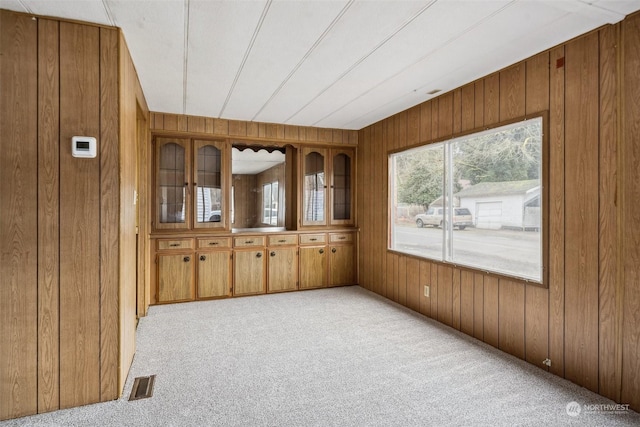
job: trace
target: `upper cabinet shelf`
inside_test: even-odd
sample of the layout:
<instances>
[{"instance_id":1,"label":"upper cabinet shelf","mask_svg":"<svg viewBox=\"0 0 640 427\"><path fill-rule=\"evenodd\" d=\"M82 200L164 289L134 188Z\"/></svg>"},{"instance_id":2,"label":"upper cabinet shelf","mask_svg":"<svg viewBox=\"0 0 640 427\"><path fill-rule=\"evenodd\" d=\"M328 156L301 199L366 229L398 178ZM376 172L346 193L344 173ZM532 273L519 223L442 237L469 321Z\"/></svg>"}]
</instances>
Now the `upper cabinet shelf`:
<instances>
[{"instance_id":1,"label":"upper cabinet shelf","mask_svg":"<svg viewBox=\"0 0 640 427\"><path fill-rule=\"evenodd\" d=\"M154 138L154 182L155 196L153 229L157 231L194 232L198 230L223 231L251 228L273 228L294 230L299 228L354 225L354 183L355 149L350 147L297 147L290 144L276 147L239 147L253 156L246 160L247 155L232 157L232 142L228 140L177 138L159 135ZM277 164L271 159L273 152L281 152L282 162Z\"/></svg>"},{"instance_id":2,"label":"upper cabinet shelf","mask_svg":"<svg viewBox=\"0 0 640 427\"><path fill-rule=\"evenodd\" d=\"M352 195L354 180L354 149L342 149L306 147L302 149L301 171L302 187L301 202L302 207L301 222L302 226L354 225L353 199Z\"/></svg>"},{"instance_id":3,"label":"upper cabinet shelf","mask_svg":"<svg viewBox=\"0 0 640 427\"><path fill-rule=\"evenodd\" d=\"M226 182L228 175L228 165L226 141L193 140L174 138L158 137L155 141L155 163L156 167L155 182L155 229L183 230L207 228L229 229L225 201L229 199Z\"/></svg>"}]
</instances>

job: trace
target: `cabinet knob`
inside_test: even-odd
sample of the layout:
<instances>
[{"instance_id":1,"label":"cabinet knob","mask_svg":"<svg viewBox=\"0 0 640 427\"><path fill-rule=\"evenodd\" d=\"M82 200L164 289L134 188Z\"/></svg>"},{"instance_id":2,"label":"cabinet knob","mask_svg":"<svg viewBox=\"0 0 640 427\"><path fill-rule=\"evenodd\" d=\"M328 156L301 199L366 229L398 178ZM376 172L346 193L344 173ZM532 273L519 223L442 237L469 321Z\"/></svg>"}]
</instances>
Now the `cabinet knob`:
<instances>
[{"instance_id":1,"label":"cabinet knob","mask_svg":"<svg viewBox=\"0 0 640 427\"><path fill-rule=\"evenodd\" d=\"M206 260L206 256L205 255L201 255L200 257L200 261L204 261Z\"/></svg>"},{"instance_id":2,"label":"cabinet knob","mask_svg":"<svg viewBox=\"0 0 640 427\"><path fill-rule=\"evenodd\" d=\"M189 256L185 256L183 259L184 262L188 262L190 261L190 257Z\"/></svg>"},{"instance_id":3,"label":"cabinet knob","mask_svg":"<svg viewBox=\"0 0 640 427\"><path fill-rule=\"evenodd\" d=\"M332 248L331 251L332 253L336 253L337 249L336 248Z\"/></svg>"},{"instance_id":4,"label":"cabinet knob","mask_svg":"<svg viewBox=\"0 0 640 427\"><path fill-rule=\"evenodd\" d=\"M320 254L324 254L325 250L324 252L324 249L320 249L319 252Z\"/></svg>"},{"instance_id":5,"label":"cabinet knob","mask_svg":"<svg viewBox=\"0 0 640 427\"><path fill-rule=\"evenodd\" d=\"M271 253L270 251L270 256L273 257L275 257L276 254L273 250Z\"/></svg>"},{"instance_id":6,"label":"cabinet knob","mask_svg":"<svg viewBox=\"0 0 640 427\"><path fill-rule=\"evenodd\" d=\"M261 258L262 257L262 253L260 252L256 254L257 259L258 258Z\"/></svg>"}]
</instances>

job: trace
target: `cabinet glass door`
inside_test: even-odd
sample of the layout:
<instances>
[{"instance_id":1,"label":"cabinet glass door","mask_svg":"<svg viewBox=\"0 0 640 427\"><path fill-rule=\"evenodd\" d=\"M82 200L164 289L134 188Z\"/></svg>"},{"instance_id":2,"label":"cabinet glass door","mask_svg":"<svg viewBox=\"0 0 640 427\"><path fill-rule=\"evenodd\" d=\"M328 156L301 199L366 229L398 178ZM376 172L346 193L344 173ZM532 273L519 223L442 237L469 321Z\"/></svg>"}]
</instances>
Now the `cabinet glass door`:
<instances>
[{"instance_id":1,"label":"cabinet glass door","mask_svg":"<svg viewBox=\"0 0 640 427\"><path fill-rule=\"evenodd\" d=\"M325 204L326 200L326 179L325 150L321 149L313 149L313 151L304 149L303 164L303 212L302 221L303 225L322 225L326 224Z\"/></svg>"},{"instance_id":2,"label":"cabinet glass door","mask_svg":"<svg viewBox=\"0 0 640 427\"><path fill-rule=\"evenodd\" d=\"M331 186L332 190L332 213L331 224L343 224L351 221L352 215L352 198L351 194L352 184L352 160L351 156L344 152L334 153L332 160L332 175L333 181Z\"/></svg>"},{"instance_id":3,"label":"cabinet glass door","mask_svg":"<svg viewBox=\"0 0 640 427\"><path fill-rule=\"evenodd\" d=\"M172 140L164 138L157 138L157 179L156 183L157 209L157 228L187 228L188 208L187 200L188 182L188 171L187 166L188 152L188 141L180 140Z\"/></svg>"},{"instance_id":4,"label":"cabinet glass door","mask_svg":"<svg viewBox=\"0 0 640 427\"><path fill-rule=\"evenodd\" d=\"M225 175L224 147L222 143L214 141L194 141L195 168L194 187L194 212L195 218L194 227L199 228L210 228L225 227L226 220L224 191Z\"/></svg>"}]
</instances>

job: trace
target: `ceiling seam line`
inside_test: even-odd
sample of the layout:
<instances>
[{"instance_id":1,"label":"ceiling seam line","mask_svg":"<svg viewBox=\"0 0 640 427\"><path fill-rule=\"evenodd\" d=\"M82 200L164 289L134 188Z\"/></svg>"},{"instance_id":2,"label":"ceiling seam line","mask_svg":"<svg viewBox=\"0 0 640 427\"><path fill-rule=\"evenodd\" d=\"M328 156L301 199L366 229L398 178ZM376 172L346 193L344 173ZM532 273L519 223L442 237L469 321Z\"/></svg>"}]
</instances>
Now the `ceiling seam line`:
<instances>
[{"instance_id":1,"label":"ceiling seam line","mask_svg":"<svg viewBox=\"0 0 640 427\"><path fill-rule=\"evenodd\" d=\"M18 0L19 4L30 14L34 14L33 12L27 4L25 4L23 0Z\"/></svg>"},{"instance_id":2,"label":"ceiling seam line","mask_svg":"<svg viewBox=\"0 0 640 427\"><path fill-rule=\"evenodd\" d=\"M283 80L273 93L263 105L255 114L251 120L255 121L265 108L271 103L297 71L313 52L321 43L335 26L343 17L356 0L349 0L348 2L328 26L302 58L293 68L289 74Z\"/></svg>"},{"instance_id":3,"label":"ceiling seam line","mask_svg":"<svg viewBox=\"0 0 640 427\"><path fill-rule=\"evenodd\" d=\"M111 25L115 27L116 26L115 21L115 20L109 6L108 5L107 0L102 0L102 3L105 10L105 12L109 21Z\"/></svg>"},{"instance_id":4,"label":"ceiling seam line","mask_svg":"<svg viewBox=\"0 0 640 427\"><path fill-rule=\"evenodd\" d=\"M470 26L455 36L450 38L438 48L422 56L406 67L383 80L375 86L367 90L338 108L312 124L312 126L315 126L353 103L406 71L452 43L482 24L491 19L508 8L515 4L516 0L512 1L479 21ZM384 104L377 107L343 125L347 126L378 109L382 108L414 92L421 91L426 84L423 84L419 89L415 89L411 92L405 93Z\"/></svg>"},{"instance_id":5,"label":"ceiling seam line","mask_svg":"<svg viewBox=\"0 0 640 427\"><path fill-rule=\"evenodd\" d=\"M220 118L221 118L228 104L243 70L257 38L272 2L272 0L268 0L263 10L254 32L243 58L223 105L218 116Z\"/></svg>"},{"instance_id":6,"label":"ceiling seam line","mask_svg":"<svg viewBox=\"0 0 640 427\"><path fill-rule=\"evenodd\" d=\"M404 22L390 34L387 36L372 49L353 64L335 80L321 91L297 111L285 120L285 123L287 123L302 111L308 107L308 106L341 80L365 60L390 40L412 22L428 9L435 4L439 0L433 0Z\"/></svg>"},{"instance_id":7,"label":"ceiling seam line","mask_svg":"<svg viewBox=\"0 0 640 427\"><path fill-rule=\"evenodd\" d=\"M183 68L183 114L186 115L187 113L187 100L188 78L188 64L189 42L189 33L190 5L189 0L184 0L184 11L185 15L184 26L184 45Z\"/></svg>"}]
</instances>

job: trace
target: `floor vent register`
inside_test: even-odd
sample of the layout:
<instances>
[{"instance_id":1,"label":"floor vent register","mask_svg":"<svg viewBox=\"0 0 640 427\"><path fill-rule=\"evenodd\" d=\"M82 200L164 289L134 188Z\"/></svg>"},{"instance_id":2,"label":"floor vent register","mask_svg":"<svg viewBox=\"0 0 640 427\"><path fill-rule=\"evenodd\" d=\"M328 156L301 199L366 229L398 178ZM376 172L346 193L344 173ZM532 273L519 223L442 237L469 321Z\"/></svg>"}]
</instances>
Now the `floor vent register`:
<instances>
[{"instance_id":1,"label":"floor vent register","mask_svg":"<svg viewBox=\"0 0 640 427\"><path fill-rule=\"evenodd\" d=\"M152 397L153 393L153 389L156 375L152 375L147 377L139 377L135 378L131 393L129 399L129 401L142 399Z\"/></svg>"}]
</instances>

